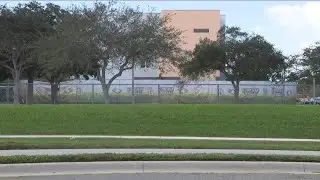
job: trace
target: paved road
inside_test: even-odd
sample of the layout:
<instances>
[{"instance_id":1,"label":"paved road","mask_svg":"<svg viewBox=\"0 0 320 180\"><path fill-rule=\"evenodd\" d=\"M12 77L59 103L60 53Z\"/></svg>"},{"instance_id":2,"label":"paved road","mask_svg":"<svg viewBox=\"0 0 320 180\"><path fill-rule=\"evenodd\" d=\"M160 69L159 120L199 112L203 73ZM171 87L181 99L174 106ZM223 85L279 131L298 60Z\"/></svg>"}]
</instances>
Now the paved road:
<instances>
[{"instance_id":1,"label":"paved road","mask_svg":"<svg viewBox=\"0 0 320 180\"><path fill-rule=\"evenodd\" d=\"M316 156L320 156L320 151L299 151L277 150L253 150L231 149L42 149L36 150L0 150L0 156L28 155L63 155L86 154L99 154L104 153L127 154L135 153L152 154L244 154L251 155L249 154L262 155L295 155Z\"/></svg>"},{"instance_id":2,"label":"paved road","mask_svg":"<svg viewBox=\"0 0 320 180\"><path fill-rule=\"evenodd\" d=\"M225 174L221 173L209 174L169 174L167 173L163 174L159 174L153 173L151 174L121 174L99 175L88 175L66 176L53 176L31 177L5 178L0 178L2 180L89 180L87 179L94 180L151 180L320 180L320 175L305 175L283 174L241 174L231 173Z\"/></svg>"},{"instance_id":3,"label":"paved road","mask_svg":"<svg viewBox=\"0 0 320 180\"><path fill-rule=\"evenodd\" d=\"M4 139L29 138L60 138L81 139L83 138L88 139L150 139L171 140L200 140L221 141L264 141L283 142L320 142L320 139L304 139L282 138L251 138L229 137L202 137L180 136L132 136L110 135L0 135L0 139Z\"/></svg>"}]
</instances>

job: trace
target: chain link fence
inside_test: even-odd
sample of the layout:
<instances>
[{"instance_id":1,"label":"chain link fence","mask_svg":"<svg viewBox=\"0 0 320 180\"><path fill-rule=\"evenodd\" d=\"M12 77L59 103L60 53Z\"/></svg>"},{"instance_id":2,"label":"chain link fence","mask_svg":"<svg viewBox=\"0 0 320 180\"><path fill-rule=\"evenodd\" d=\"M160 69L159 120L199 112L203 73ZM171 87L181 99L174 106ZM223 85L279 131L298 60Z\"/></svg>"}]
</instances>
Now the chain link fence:
<instances>
[{"instance_id":1,"label":"chain link fence","mask_svg":"<svg viewBox=\"0 0 320 180\"><path fill-rule=\"evenodd\" d=\"M213 83L184 83L158 84L160 83L146 84L138 83L133 86L130 84L112 84L109 91L109 102L113 104L144 103L182 104L230 104L234 103L251 104L296 104L299 98L312 97L314 88L316 91L315 95L320 97L320 86L317 84L315 88L311 85L297 85L293 83L285 84L258 84L253 83L247 84L240 84L239 93L239 99L235 99L233 86L230 84L217 84ZM61 83L58 88L57 93L58 104L104 104L106 99L105 93L103 91L101 84L89 84ZM51 89L51 85L47 83L33 83L33 92L32 102L35 104L53 104L53 99ZM0 84L0 103L4 104L13 103L13 84ZM28 98L28 94L32 94L27 92L29 88L27 83L20 83L19 90L20 103L26 103Z\"/></svg>"}]
</instances>

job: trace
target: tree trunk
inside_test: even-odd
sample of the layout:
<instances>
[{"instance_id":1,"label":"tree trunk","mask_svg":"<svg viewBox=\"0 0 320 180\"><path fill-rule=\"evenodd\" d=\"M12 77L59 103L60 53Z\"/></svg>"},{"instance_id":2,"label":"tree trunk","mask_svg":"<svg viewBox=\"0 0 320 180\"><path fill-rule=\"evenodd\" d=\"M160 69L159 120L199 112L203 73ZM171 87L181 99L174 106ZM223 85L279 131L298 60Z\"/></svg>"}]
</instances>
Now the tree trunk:
<instances>
[{"instance_id":1,"label":"tree trunk","mask_svg":"<svg viewBox=\"0 0 320 180\"><path fill-rule=\"evenodd\" d=\"M14 101L13 103L16 104L20 104L20 94L19 89L20 91L19 85L20 87L20 82L19 75L17 75L17 72L14 77L14 96L13 94L14 98L13 97Z\"/></svg>"},{"instance_id":2,"label":"tree trunk","mask_svg":"<svg viewBox=\"0 0 320 180\"><path fill-rule=\"evenodd\" d=\"M107 83L109 84L103 84L102 87L104 95L105 104L110 104L111 102L111 98L109 92L111 85L112 84Z\"/></svg>"},{"instance_id":3,"label":"tree trunk","mask_svg":"<svg viewBox=\"0 0 320 180\"><path fill-rule=\"evenodd\" d=\"M108 82L107 84L106 81L106 73L107 63L105 62L103 63L103 67L98 72L98 79L100 82L102 86L103 91L105 100L105 104L110 104L111 100L109 92L111 86L113 81L117 78L121 76L123 71L134 68L133 67L133 65L130 67L125 67L128 65L129 61L127 60L120 66L119 71L119 72L112 77Z\"/></svg>"},{"instance_id":4,"label":"tree trunk","mask_svg":"<svg viewBox=\"0 0 320 180\"><path fill-rule=\"evenodd\" d=\"M54 104L58 104L58 92L59 88L58 90L58 84L56 83L51 83L51 103Z\"/></svg>"},{"instance_id":5,"label":"tree trunk","mask_svg":"<svg viewBox=\"0 0 320 180\"><path fill-rule=\"evenodd\" d=\"M236 82L234 85L234 97L235 103L239 103L240 102L239 97L240 88L239 87L239 82Z\"/></svg>"},{"instance_id":6,"label":"tree trunk","mask_svg":"<svg viewBox=\"0 0 320 180\"><path fill-rule=\"evenodd\" d=\"M27 92L27 96L26 103L29 104L33 104L33 94L34 88L33 84L34 80L33 79L33 75L28 73L28 77Z\"/></svg>"}]
</instances>

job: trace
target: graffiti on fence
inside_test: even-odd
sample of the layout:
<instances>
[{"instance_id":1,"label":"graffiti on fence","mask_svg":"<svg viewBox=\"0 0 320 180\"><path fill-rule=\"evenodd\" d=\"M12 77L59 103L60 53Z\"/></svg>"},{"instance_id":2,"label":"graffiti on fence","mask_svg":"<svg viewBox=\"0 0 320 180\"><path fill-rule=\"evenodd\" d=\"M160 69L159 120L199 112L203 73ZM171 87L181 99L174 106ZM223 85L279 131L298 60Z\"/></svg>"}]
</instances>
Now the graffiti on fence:
<instances>
[{"instance_id":1,"label":"graffiti on fence","mask_svg":"<svg viewBox=\"0 0 320 180\"><path fill-rule=\"evenodd\" d=\"M154 93L153 88L151 87L134 87L135 93L135 94L140 95L145 93L146 94L153 95ZM128 87L130 88L127 88L127 93L130 94L132 93L132 87Z\"/></svg>"},{"instance_id":2,"label":"graffiti on fence","mask_svg":"<svg viewBox=\"0 0 320 180\"><path fill-rule=\"evenodd\" d=\"M174 87L160 87L159 91L161 95L162 94L173 94L174 92Z\"/></svg>"},{"instance_id":3,"label":"graffiti on fence","mask_svg":"<svg viewBox=\"0 0 320 180\"><path fill-rule=\"evenodd\" d=\"M271 87L271 94L274 96L283 96L284 94L284 86L280 85L275 85Z\"/></svg>"},{"instance_id":4,"label":"graffiti on fence","mask_svg":"<svg viewBox=\"0 0 320 180\"><path fill-rule=\"evenodd\" d=\"M112 91L113 92L117 94L119 94L123 91L119 88L113 88Z\"/></svg>"},{"instance_id":5,"label":"graffiti on fence","mask_svg":"<svg viewBox=\"0 0 320 180\"><path fill-rule=\"evenodd\" d=\"M230 88L229 90L228 88L228 93L232 95L234 95L234 88Z\"/></svg>"},{"instance_id":6,"label":"graffiti on fence","mask_svg":"<svg viewBox=\"0 0 320 180\"><path fill-rule=\"evenodd\" d=\"M244 88L243 87L242 92L245 96L257 96L260 90L259 88Z\"/></svg>"}]
</instances>

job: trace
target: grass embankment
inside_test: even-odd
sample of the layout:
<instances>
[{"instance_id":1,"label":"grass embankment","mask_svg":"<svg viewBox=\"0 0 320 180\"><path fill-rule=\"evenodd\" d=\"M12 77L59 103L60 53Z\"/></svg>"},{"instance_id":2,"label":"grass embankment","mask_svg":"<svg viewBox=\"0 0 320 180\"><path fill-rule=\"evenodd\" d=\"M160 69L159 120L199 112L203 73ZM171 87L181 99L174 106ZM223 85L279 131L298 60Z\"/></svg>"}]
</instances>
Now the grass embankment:
<instances>
[{"instance_id":1,"label":"grass embankment","mask_svg":"<svg viewBox=\"0 0 320 180\"><path fill-rule=\"evenodd\" d=\"M105 161L263 161L294 162L320 162L320 157L316 156L304 156L266 155L242 155L220 154L190 154L176 155L172 154L168 155L148 154L93 154L95 155L87 154L83 154L81 155L71 155L49 156L3 156L5 157L0 156L0 164L30 163L35 163L58 162L82 162Z\"/></svg>"},{"instance_id":2,"label":"grass embankment","mask_svg":"<svg viewBox=\"0 0 320 180\"><path fill-rule=\"evenodd\" d=\"M56 105L8 106L0 106L0 134L87 134L110 135L150 135L173 136L200 136L243 137L296 138L320 138L320 108L316 106L276 105L155 105L148 104L146 105Z\"/></svg>"},{"instance_id":3,"label":"grass embankment","mask_svg":"<svg viewBox=\"0 0 320 180\"><path fill-rule=\"evenodd\" d=\"M55 139L0 139L0 150L17 149L83 149L106 148L163 148L186 149L248 149L271 150L297 150L316 151L320 151L320 143L304 142L264 142L230 141L216 141L200 140L202 141L194 140L149 140L145 139L143 140L121 139Z\"/></svg>"}]
</instances>

